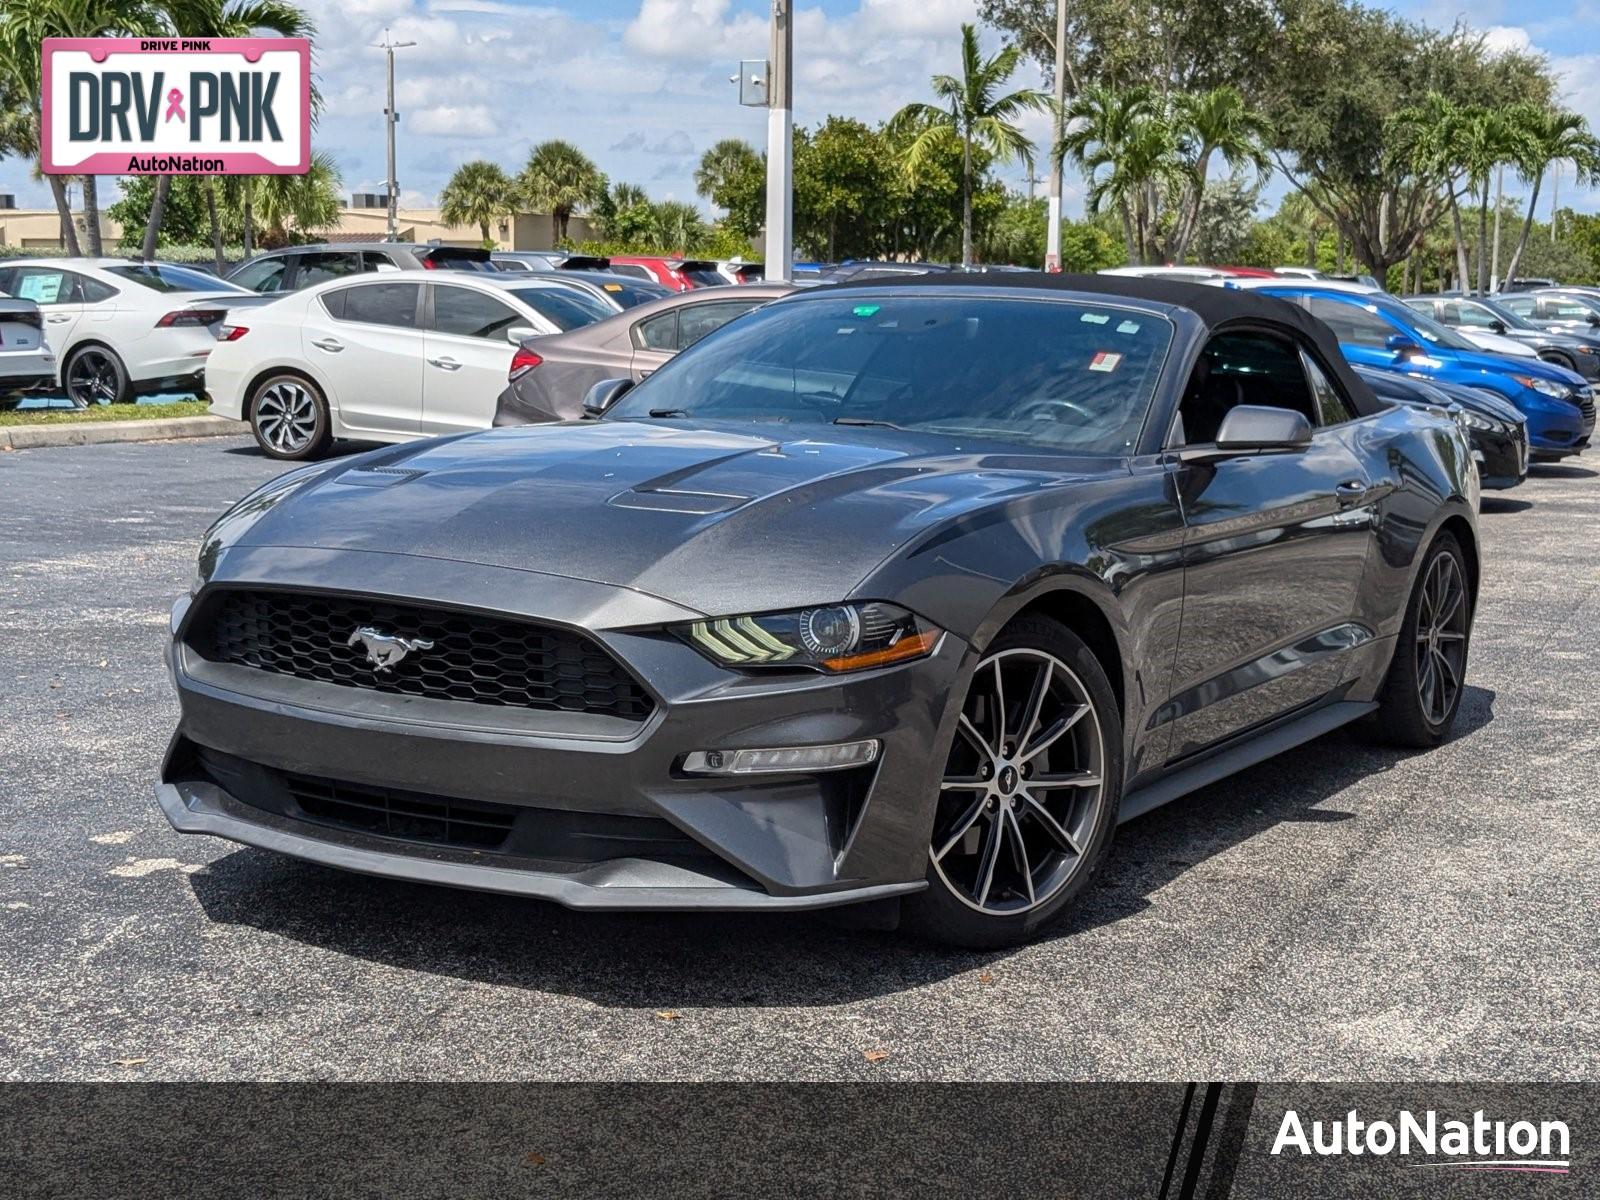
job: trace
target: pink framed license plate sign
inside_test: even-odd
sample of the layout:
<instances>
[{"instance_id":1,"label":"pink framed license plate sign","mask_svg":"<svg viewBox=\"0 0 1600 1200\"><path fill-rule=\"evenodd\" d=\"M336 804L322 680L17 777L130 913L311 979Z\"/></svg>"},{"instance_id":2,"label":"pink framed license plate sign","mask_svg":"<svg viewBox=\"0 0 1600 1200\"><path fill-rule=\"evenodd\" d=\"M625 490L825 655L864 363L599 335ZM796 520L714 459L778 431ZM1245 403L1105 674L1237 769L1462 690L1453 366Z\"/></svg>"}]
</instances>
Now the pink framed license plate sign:
<instances>
[{"instance_id":1,"label":"pink framed license plate sign","mask_svg":"<svg viewBox=\"0 0 1600 1200\"><path fill-rule=\"evenodd\" d=\"M309 167L310 91L309 42L304 38L152 39L127 38L48 38L42 42L42 170L51 174L304 174Z\"/></svg>"}]
</instances>

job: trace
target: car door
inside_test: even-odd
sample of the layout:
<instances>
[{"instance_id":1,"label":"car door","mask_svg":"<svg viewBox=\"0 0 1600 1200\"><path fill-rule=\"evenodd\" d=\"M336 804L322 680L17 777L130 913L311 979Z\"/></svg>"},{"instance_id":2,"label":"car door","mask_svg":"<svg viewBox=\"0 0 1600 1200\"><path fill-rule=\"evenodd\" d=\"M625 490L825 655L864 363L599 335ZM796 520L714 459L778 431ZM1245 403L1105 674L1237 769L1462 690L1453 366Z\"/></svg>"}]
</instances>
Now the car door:
<instances>
[{"instance_id":1,"label":"car door","mask_svg":"<svg viewBox=\"0 0 1600 1200\"><path fill-rule=\"evenodd\" d=\"M523 326L541 333L553 332L553 328L536 316L520 311L504 298L484 289L430 282L430 314L425 338L422 431L431 435L487 428L492 424L498 394L504 389L515 347L508 337L509 330Z\"/></svg>"},{"instance_id":2,"label":"car door","mask_svg":"<svg viewBox=\"0 0 1600 1200\"><path fill-rule=\"evenodd\" d=\"M302 352L321 377L329 382L342 424L354 433L416 434L421 428L423 387L422 284L415 282L381 281L375 278L322 292L308 304L302 334Z\"/></svg>"},{"instance_id":3,"label":"car door","mask_svg":"<svg viewBox=\"0 0 1600 1200\"><path fill-rule=\"evenodd\" d=\"M38 305L42 316L45 341L59 362L71 341L72 335L83 315L84 305L77 286L78 275L59 267L39 265L22 265L6 268L0 274L0 290L20 299L32 300Z\"/></svg>"},{"instance_id":4,"label":"car door","mask_svg":"<svg viewBox=\"0 0 1600 1200\"><path fill-rule=\"evenodd\" d=\"M1354 627L1358 590L1372 541L1371 508L1376 492L1352 441L1360 421L1307 349L1284 334L1244 330L1216 334L1203 352L1186 389L1169 445L1193 448L1213 445L1225 413L1243 403L1300 410L1315 428L1309 448L1290 452L1248 453L1202 461L1181 461L1176 484L1184 516L1184 605L1173 697L1161 715L1173 725L1169 756L1180 759L1327 696L1342 681L1351 647L1371 635Z\"/></svg>"}]
</instances>

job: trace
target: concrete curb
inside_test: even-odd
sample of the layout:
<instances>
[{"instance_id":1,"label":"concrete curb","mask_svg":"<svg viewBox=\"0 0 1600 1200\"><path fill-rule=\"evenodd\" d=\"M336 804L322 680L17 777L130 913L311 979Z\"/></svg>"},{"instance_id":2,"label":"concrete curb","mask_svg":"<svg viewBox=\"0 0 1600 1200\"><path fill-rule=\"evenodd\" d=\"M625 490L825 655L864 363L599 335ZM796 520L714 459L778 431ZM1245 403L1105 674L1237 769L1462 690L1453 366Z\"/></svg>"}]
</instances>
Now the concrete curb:
<instances>
[{"instance_id":1,"label":"concrete curb","mask_svg":"<svg viewBox=\"0 0 1600 1200\"><path fill-rule=\"evenodd\" d=\"M80 424L49 424L0 427L0 451L107 443L123 443L248 434L249 423L211 415L142 420L87 422Z\"/></svg>"}]
</instances>

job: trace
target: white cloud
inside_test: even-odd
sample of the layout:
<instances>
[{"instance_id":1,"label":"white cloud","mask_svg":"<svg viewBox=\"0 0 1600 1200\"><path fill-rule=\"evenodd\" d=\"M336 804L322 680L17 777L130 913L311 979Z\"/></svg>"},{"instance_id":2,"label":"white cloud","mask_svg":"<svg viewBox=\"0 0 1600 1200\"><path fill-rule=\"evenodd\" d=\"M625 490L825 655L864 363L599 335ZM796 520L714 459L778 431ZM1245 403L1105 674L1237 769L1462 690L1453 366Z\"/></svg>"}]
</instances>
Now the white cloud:
<instances>
[{"instance_id":1,"label":"white cloud","mask_svg":"<svg viewBox=\"0 0 1600 1200\"><path fill-rule=\"evenodd\" d=\"M741 12L729 18L731 0L642 0L639 13L625 28L622 39L624 47L636 53L654 57L704 59L711 57L755 58L765 56L769 41L768 23L753 14Z\"/></svg>"},{"instance_id":2,"label":"white cloud","mask_svg":"<svg viewBox=\"0 0 1600 1200\"><path fill-rule=\"evenodd\" d=\"M1526 51L1533 48L1533 40L1527 29L1517 26L1495 25L1483 30L1484 45L1493 53L1504 53L1510 51Z\"/></svg>"},{"instance_id":3,"label":"white cloud","mask_svg":"<svg viewBox=\"0 0 1600 1200\"><path fill-rule=\"evenodd\" d=\"M487 107L483 105L437 106L419 110L409 118L408 129L425 136L488 137L497 132L497 126Z\"/></svg>"}]
</instances>

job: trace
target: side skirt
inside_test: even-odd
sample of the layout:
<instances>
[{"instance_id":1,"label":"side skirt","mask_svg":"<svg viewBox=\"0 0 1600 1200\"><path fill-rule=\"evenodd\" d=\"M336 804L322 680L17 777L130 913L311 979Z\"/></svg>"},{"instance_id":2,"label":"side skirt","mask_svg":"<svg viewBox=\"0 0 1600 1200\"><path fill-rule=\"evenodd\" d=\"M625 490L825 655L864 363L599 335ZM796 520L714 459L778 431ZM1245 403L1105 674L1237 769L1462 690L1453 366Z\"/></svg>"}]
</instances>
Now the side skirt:
<instances>
[{"instance_id":1,"label":"side skirt","mask_svg":"<svg viewBox=\"0 0 1600 1200\"><path fill-rule=\"evenodd\" d=\"M1379 706L1374 702L1342 701L1320 707L1304 715L1259 733L1156 780L1124 796L1119 811L1119 823L1131 820L1194 791L1302 744L1362 717Z\"/></svg>"}]
</instances>

